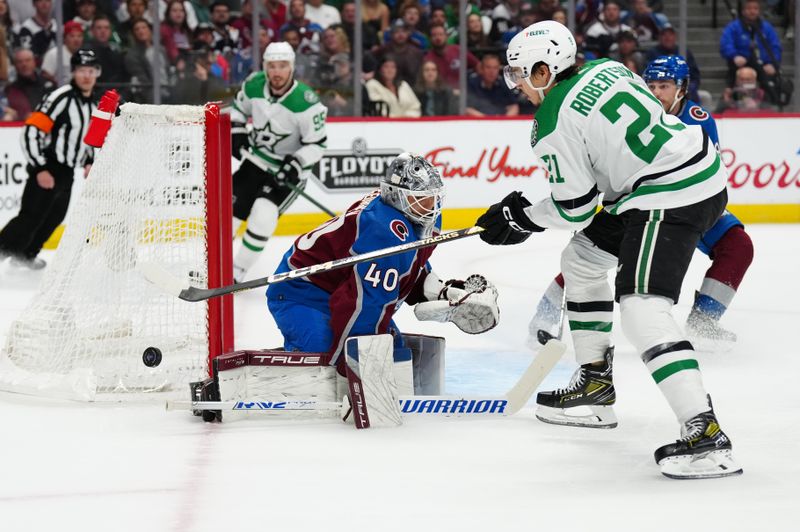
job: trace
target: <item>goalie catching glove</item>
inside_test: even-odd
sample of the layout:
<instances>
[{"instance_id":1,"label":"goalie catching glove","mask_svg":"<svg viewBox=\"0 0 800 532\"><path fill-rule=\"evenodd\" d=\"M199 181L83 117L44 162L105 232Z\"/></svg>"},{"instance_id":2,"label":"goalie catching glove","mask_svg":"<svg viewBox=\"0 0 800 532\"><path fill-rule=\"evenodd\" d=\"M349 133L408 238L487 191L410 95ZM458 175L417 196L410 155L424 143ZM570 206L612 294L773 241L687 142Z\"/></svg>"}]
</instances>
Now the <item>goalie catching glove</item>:
<instances>
[{"instance_id":1,"label":"goalie catching glove","mask_svg":"<svg viewBox=\"0 0 800 532\"><path fill-rule=\"evenodd\" d=\"M482 275L474 274L463 281L459 280L451 280L444 282L436 300L419 303L414 307L415 316L422 321L452 322L461 330L470 334L477 334L485 332L495 327L499 322L499 309L497 303L498 294L494 285L485 279Z\"/></svg>"}]
</instances>

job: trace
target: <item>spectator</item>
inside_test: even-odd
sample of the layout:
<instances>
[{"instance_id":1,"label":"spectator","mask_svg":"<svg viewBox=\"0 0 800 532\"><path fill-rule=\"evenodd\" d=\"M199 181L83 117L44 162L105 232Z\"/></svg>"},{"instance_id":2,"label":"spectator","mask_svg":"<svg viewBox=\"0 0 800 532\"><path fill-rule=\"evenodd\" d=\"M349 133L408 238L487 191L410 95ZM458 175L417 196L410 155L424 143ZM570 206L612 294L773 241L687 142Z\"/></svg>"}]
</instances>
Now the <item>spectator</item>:
<instances>
[{"instance_id":1,"label":"spectator","mask_svg":"<svg viewBox=\"0 0 800 532\"><path fill-rule=\"evenodd\" d=\"M420 103L409 84L398 76L398 68L394 58L386 57L382 62L374 77L366 82L366 88L369 99L371 103L382 102L385 107L385 116L392 117L421 117Z\"/></svg>"},{"instance_id":2,"label":"spectator","mask_svg":"<svg viewBox=\"0 0 800 532\"><path fill-rule=\"evenodd\" d=\"M458 88L459 84L459 72L461 67L460 63L459 46L447 43L447 34L444 25L441 24L431 25L430 31L431 43L431 48L424 57L424 60L434 62L437 66L439 77L452 89ZM478 65L478 60L471 52L467 51L467 64L469 71L473 71Z\"/></svg>"},{"instance_id":3,"label":"spectator","mask_svg":"<svg viewBox=\"0 0 800 532\"><path fill-rule=\"evenodd\" d=\"M223 80L212 74L212 68L214 55L211 49L206 46L198 50L193 51L189 58L189 64L187 69L179 78L174 89L173 97L176 104L202 105L210 101L221 100L224 95L226 86Z\"/></svg>"},{"instance_id":4,"label":"spectator","mask_svg":"<svg viewBox=\"0 0 800 532\"><path fill-rule=\"evenodd\" d=\"M241 85L247 77L252 72L252 51L248 48L242 48L233 58L230 64L230 83L234 85ZM259 49L256 58L257 63L260 64L264 52L273 39L272 29L267 26L263 26L259 28Z\"/></svg>"},{"instance_id":5,"label":"spectator","mask_svg":"<svg viewBox=\"0 0 800 532\"><path fill-rule=\"evenodd\" d=\"M33 2L29 0L8 0L10 15L12 21L17 24L35 15L36 11Z\"/></svg>"},{"instance_id":6,"label":"spectator","mask_svg":"<svg viewBox=\"0 0 800 532\"><path fill-rule=\"evenodd\" d=\"M494 40L500 40L502 36L511 30L511 28L516 27L518 22L520 10L521 0L503 0L491 11L492 26L491 35Z\"/></svg>"},{"instance_id":7,"label":"spectator","mask_svg":"<svg viewBox=\"0 0 800 532\"><path fill-rule=\"evenodd\" d=\"M33 0L33 5L35 9L35 13L32 17L25 20L18 28L14 36L14 48L27 48L33 51L38 64L40 65L44 55L55 43L57 28L56 20L51 16L52 10L52 0Z\"/></svg>"},{"instance_id":8,"label":"spectator","mask_svg":"<svg viewBox=\"0 0 800 532\"><path fill-rule=\"evenodd\" d=\"M269 26L272 30L274 35L279 35L282 27L287 22L287 6L280 0L266 0L266 11L269 21Z\"/></svg>"},{"instance_id":9,"label":"spectator","mask_svg":"<svg viewBox=\"0 0 800 532\"><path fill-rule=\"evenodd\" d=\"M738 69L736 73L736 80L734 88L726 88L715 112L721 113L738 112L756 112L762 110L770 110L772 107L766 99L764 90L758 86L757 79L757 73L753 68L745 66Z\"/></svg>"},{"instance_id":10,"label":"spectator","mask_svg":"<svg viewBox=\"0 0 800 532\"><path fill-rule=\"evenodd\" d=\"M401 6L398 12L400 17L406 24L410 32L409 40L422 50L427 50L430 45L428 37L421 30L421 13L419 4L414 0L407 0ZM388 42L391 38L391 31L388 30L383 33L384 37L384 42Z\"/></svg>"},{"instance_id":11,"label":"spectator","mask_svg":"<svg viewBox=\"0 0 800 532\"><path fill-rule=\"evenodd\" d=\"M323 31L321 40L322 44L320 52L320 59L322 63L328 63L332 57L341 54L345 54L349 56L350 52L350 43L345 32L341 26L327 28Z\"/></svg>"},{"instance_id":12,"label":"spectator","mask_svg":"<svg viewBox=\"0 0 800 532\"><path fill-rule=\"evenodd\" d=\"M317 88L321 96L321 100L328 109L328 116L354 116L353 87L353 74L351 62L347 53L341 53L329 57L326 62L321 62L319 69L319 82Z\"/></svg>"},{"instance_id":13,"label":"spectator","mask_svg":"<svg viewBox=\"0 0 800 532\"><path fill-rule=\"evenodd\" d=\"M458 42L458 27L454 27L449 24L446 11L443 7L434 7L431 11L429 18L429 28L435 25L441 25L446 28L447 38L447 44L454 44Z\"/></svg>"},{"instance_id":14,"label":"spectator","mask_svg":"<svg viewBox=\"0 0 800 532\"><path fill-rule=\"evenodd\" d=\"M97 6L95 0L76 0L76 15L72 20L81 24L84 34L88 35L93 20L97 13Z\"/></svg>"},{"instance_id":15,"label":"spectator","mask_svg":"<svg viewBox=\"0 0 800 532\"><path fill-rule=\"evenodd\" d=\"M4 86L9 79L9 45L12 34L11 30L12 26L7 0L0 0L0 87Z\"/></svg>"},{"instance_id":16,"label":"spectator","mask_svg":"<svg viewBox=\"0 0 800 532\"><path fill-rule=\"evenodd\" d=\"M192 33L199 23L193 2L186 0L181 0L184 8L186 23ZM173 0L159 0L159 20L163 21L167 19L167 14L169 3ZM109 0L114 1L116 0Z\"/></svg>"},{"instance_id":17,"label":"spectator","mask_svg":"<svg viewBox=\"0 0 800 532\"><path fill-rule=\"evenodd\" d=\"M0 29L3 33L3 40L6 41L7 45L10 44L10 40L13 35L13 22L11 16L11 12L8 4L8 0L0 0Z\"/></svg>"},{"instance_id":18,"label":"spectator","mask_svg":"<svg viewBox=\"0 0 800 532\"><path fill-rule=\"evenodd\" d=\"M635 73L641 75L647 63L646 58L643 53L638 50L638 43L636 35L632 32L628 31L624 31L619 34L616 51L610 53L610 58L624 64Z\"/></svg>"},{"instance_id":19,"label":"spectator","mask_svg":"<svg viewBox=\"0 0 800 532\"><path fill-rule=\"evenodd\" d=\"M15 111L18 120L25 120L40 102L45 94L54 88L53 84L38 72L34 54L30 49L19 48L14 52L13 61L17 76L15 81L6 87L6 95L9 107Z\"/></svg>"},{"instance_id":20,"label":"spectator","mask_svg":"<svg viewBox=\"0 0 800 532\"><path fill-rule=\"evenodd\" d=\"M83 46L83 29L80 23L75 21L68 21L64 26L64 32L62 50L62 66L61 73L65 78L69 78L70 66L70 61L73 54ZM56 75L58 70L57 61L58 49L54 47L47 51L43 59L41 69L42 75L48 79L57 83L61 80L56 80Z\"/></svg>"},{"instance_id":21,"label":"spectator","mask_svg":"<svg viewBox=\"0 0 800 532\"><path fill-rule=\"evenodd\" d=\"M371 32L377 37L389 28L390 18L390 11L386 5L380 0L362 0L362 21L369 27Z\"/></svg>"},{"instance_id":22,"label":"spectator","mask_svg":"<svg viewBox=\"0 0 800 532\"><path fill-rule=\"evenodd\" d=\"M552 16L552 20L553 20L565 26L568 24L567 14L565 9L559 7L553 12Z\"/></svg>"},{"instance_id":23,"label":"spectator","mask_svg":"<svg viewBox=\"0 0 800 532\"><path fill-rule=\"evenodd\" d=\"M252 48L252 12L252 0L243 0L241 7L241 12L240 16L231 22L231 26L239 32L239 47L243 50ZM262 8L259 13L260 17L259 22L259 26L263 28L270 28L270 22L268 18L263 17L264 9Z\"/></svg>"},{"instance_id":24,"label":"spectator","mask_svg":"<svg viewBox=\"0 0 800 532\"><path fill-rule=\"evenodd\" d=\"M306 0L305 13L306 18L319 26L324 30L334 24L339 24L341 21L341 17L339 11L334 7L329 5L323 4L322 0Z\"/></svg>"},{"instance_id":25,"label":"spectator","mask_svg":"<svg viewBox=\"0 0 800 532\"><path fill-rule=\"evenodd\" d=\"M585 33L585 46L586 50L591 51L601 57L607 57L610 52L616 50L616 44L619 33L623 31L633 31L628 25L620 23L620 4L615 0L609 0L605 2L603 9L603 18L590 25Z\"/></svg>"},{"instance_id":26,"label":"spectator","mask_svg":"<svg viewBox=\"0 0 800 532\"><path fill-rule=\"evenodd\" d=\"M648 63L659 57L669 55L681 55L678 47L676 31L672 26L668 25L661 29L657 46L649 50L647 54L647 61ZM700 85L700 71L692 51L687 48L686 53L684 56L689 66L690 71L689 86L688 94L690 99L699 103L700 99L698 92Z\"/></svg>"},{"instance_id":27,"label":"spectator","mask_svg":"<svg viewBox=\"0 0 800 532\"><path fill-rule=\"evenodd\" d=\"M477 56L487 52L497 52L496 47L492 45L487 35L484 33L483 26L482 16L474 13L467 16L467 46L469 51Z\"/></svg>"},{"instance_id":28,"label":"spectator","mask_svg":"<svg viewBox=\"0 0 800 532\"><path fill-rule=\"evenodd\" d=\"M772 25L760 17L760 4L758 0L745 0L740 17L726 26L723 32L720 43L720 53L728 62L728 72L727 87L734 87L737 69L746 65L754 69L758 76L758 81L761 88L766 88L778 72L782 51L780 42L776 32Z\"/></svg>"},{"instance_id":29,"label":"spectator","mask_svg":"<svg viewBox=\"0 0 800 532\"><path fill-rule=\"evenodd\" d=\"M342 9L342 26L348 38L349 42L354 43L354 27L356 11L356 7L354 2L348 1L343 4ZM380 43L377 33L374 31L374 27L369 25L364 21L362 21L362 40L363 50L375 52L379 49Z\"/></svg>"},{"instance_id":30,"label":"spectator","mask_svg":"<svg viewBox=\"0 0 800 532\"><path fill-rule=\"evenodd\" d=\"M239 34L238 30L230 25L230 9L226 3L220 0L211 3L210 9L211 15L211 23L214 28L214 42L211 49L221 53L229 54L238 49L239 45Z\"/></svg>"},{"instance_id":31,"label":"spectator","mask_svg":"<svg viewBox=\"0 0 800 532\"><path fill-rule=\"evenodd\" d=\"M124 56L118 44L112 41L113 31L111 21L106 15L101 14L96 16L92 22L89 39L85 47L93 51L101 68L101 73L97 84L117 84L127 82L129 78L124 66Z\"/></svg>"},{"instance_id":32,"label":"spectator","mask_svg":"<svg viewBox=\"0 0 800 532\"><path fill-rule=\"evenodd\" d=\"M523 5L520 10L518 21L517 25L511 27L500 37L501 43L506 46L515 35L525 28L538 21L538 15L535 9L529 5Z\"/></svg>"},{"instance_id":33,"label":"spectator","mask_svg":"<svg viewBox=\"0 0 800 532\"><path fill-rule=\"evenodd\" d=\"M515 116L519 114L519 106L513 93L508 88L505 83L500 77L501 65L499 57L494 54L485 54L478 67L478 72L470 77L467 88L467 103L466 114L470 116L481 116L496 115Z\"/></svg>"},{"instance_id":34,"label":"spectator","mask_svg":"<svg viewBox=\"0 0 800 532\"><path fill-rule=\"evenodd\" d=\"M125 0L125 6L128 17L118 25L116 29L124 48L130 47L134 45L134 40L132 30L133 23L137 20L142 19L147 19L148 0Z\"/></svg>"},{"instance_id":35,"label":"spectator","mask_svg":"<svg viewBox=\"0 0 800 532\"><path fill-rule=\"evenodd\" d=\"M303 0L290 0L289 5L289 18L280 30L282 35L287 29L292 28L298 32L300 39L300 44L295 50L300 53L317 53L319 49L319 44L322 28L317 24L310 21L305 15L305 4Z\"/></svg>"},{"instance_id":36,"label":"spectator","mask_svg":"<svg viewBox=\"0 0 800 532\"><path fill-rule=\"evenodd\" d=\"M168 63L166 54L163 47L155 48L152 37L152 25L146 19L135 19L131 25L134 44L126 51L124 62L126 70L131 76L131 81L134 86L132 94L132 99L141 103L153 103L152 94L153 79L152 72L152 65L156 60L159 65L159 73L163 82L167 80L166 67ZM162 84L162 100L168 100L168 94L166 86Z\"/></svg>"},{"instance_id":37,"label":"spectator","mask_svg":"<svg viewBox=\"0 0 800 532\"><path fill-rule=\"evenodd\" d=\"M552 20L555 12L561 8L558 0L540 0L538 4L537 10L539 15L539 20Z\"/></svg>"},{"instance_id":38,"label":"spectator","mask_svg":"<svg viewBox=\"0 0 800 532\"><path fill-rule=\"evenodd\" d=\"M631 9L623 20L623 22L633 28L638 38L640 45L645 48L649 48L655 44L661 29L667 26L669 22L666 16L660 13L656 13L651 9L646 0L631 0Z\"/></svg>"},{"instance_id":39,"label":"spectator","mask_svg":"<svg viewBox=\"0 0 800 532\"><path fill-rule=\"evenodd\" d=\"M165 19L161 24L160 30L161 44L165 49L169 60L172 65L176 64L181 57L186 58L189 52L193 47L192 33L187 22L187 15L183 0L169 0L165 14Z\"/></svg>"},{"instance_id":40,"label":"spectator","mask_svg":"<svg viewBox=\"0 0 800 532\"><path fill-rule=\"evenodd\" d=\"M392 27L392 32L391 41L385 45L381 47L377 54L377 58L381 60L391 56L397 71L397 75L399 79L405 81L410 87L415 81L422 62L423 52L415 45L409 41L410 33L409 28L403 20L397 18Z\"/></svg>"},{"instance_id":41,"label":"spectator","mask_svg":"<svg viewBox=\"0 0 800 532\"><path fill-rule=\"evenodd\" d=\"M439 71L436 62L429 60L425 60L415 86L415 93L421 105L422 116L438 116L455 115L459 113L458 102L452 89L451 90L439 75Z\"/></svg>"}]
</instances>

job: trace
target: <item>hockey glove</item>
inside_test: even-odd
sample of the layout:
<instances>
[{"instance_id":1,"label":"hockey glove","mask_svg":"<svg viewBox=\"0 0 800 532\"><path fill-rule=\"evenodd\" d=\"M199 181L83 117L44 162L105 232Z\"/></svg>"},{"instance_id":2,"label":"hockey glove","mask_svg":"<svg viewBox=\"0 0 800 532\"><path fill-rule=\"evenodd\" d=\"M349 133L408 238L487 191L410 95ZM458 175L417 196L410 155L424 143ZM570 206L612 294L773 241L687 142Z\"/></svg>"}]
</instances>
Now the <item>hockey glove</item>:
<instances>
[{"instance_id":1,"label":"hockey glove","mask_svg":"<svg viewBox=\"0 0 800 532\"><path fill-rule=\"evenodd\" d=\"M422 321L452 322L460 329L469 334L479 334L494 328L499 322L499 309L497 303L498 293L493 284L485 279L482 275L474 274L463 281L459 280L449 280L443 284L437 300L417 304L414 308L415 316Z\"/></svg>"},{"instance_id":2,"label":"hockey glove","mask_svg":"<svg viewBox=\"0 0 800 532\"><path fill-rule=\"evenodd\" d=\"M492 245L504 245L517 244L526 240L532 232L540 232L545 229L533 223L523 210L532 204L519 192L512 192L499 203L493 205L476 221L476 225L483 227L484 231L480 233L480 239Z\"/></svg>"},{"instance_id":3,"label":"hockey glove","mask_svg":"<svg viewBox=\"0 0 800 532\"><path fill-rule=\"evenodd\" d=\"M282 163L275 176L276 183L280 186L285 187L289 184L295 184L299 183L302 172L302 165L298 159L292 155L286 155Z\"/></svg>"},{"instance_id":4,"label":"hockey glove","mask_svg":"<svg viewBox=\"0 0 800 532\"><path fill-rule=\"evenodd\" d=\"M249 137L245 125L241 124L233 124L231 131L232 133L232 156L238 160L241 160L241 149L247 150L249 147Z\"/></svg>"}]
</instances>

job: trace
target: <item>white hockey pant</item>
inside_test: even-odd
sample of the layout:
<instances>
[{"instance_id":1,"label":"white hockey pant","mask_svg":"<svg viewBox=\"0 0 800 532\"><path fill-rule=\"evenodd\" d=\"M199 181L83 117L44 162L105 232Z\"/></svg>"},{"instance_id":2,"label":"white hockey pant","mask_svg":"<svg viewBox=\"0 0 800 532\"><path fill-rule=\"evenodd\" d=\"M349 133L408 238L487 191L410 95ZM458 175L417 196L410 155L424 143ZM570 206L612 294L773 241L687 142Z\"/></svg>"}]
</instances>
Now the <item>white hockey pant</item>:
<instances>
[{"instance_id":1,"label":"white hockey pant","mask_svg":"<svg viewBox=\"0 0 800 532\"><path fill-rule=\"evenodd\" d=\"M561 270L564 277L567 303L567 314L576 354L576 360L580 365L602 361L609 345L613 318L613 293L608 281L608 271L616 267L617 258L595 246L583 233L579 232L571 240L562 253L561 260Z\"/></svg>"},{"instance_id":2,"label":"white hockey pant","mask_svg":"<svg viewBox=\"0 0 800 532\"><path fill-rule=\"evenodd\" d=\"M259 197L254 203L247 221L247 228L244 235L241 246L234 259L234 267L238 272L245 273L251 268L264 248L268 239L274 232L277 226L279 214L278 207L267 198Z\"/></svg>"}]
</instances>

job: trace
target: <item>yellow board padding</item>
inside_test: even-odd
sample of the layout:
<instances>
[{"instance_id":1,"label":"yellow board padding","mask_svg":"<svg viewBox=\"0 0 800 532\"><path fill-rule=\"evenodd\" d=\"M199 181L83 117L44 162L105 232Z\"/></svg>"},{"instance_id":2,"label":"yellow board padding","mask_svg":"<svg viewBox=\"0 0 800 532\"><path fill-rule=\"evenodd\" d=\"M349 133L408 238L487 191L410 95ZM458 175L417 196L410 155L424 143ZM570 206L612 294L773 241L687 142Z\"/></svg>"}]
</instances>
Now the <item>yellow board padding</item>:
<instances>
[{"instance_id":1,"label":"yellow board padding","mask_svg":"<svg viewBox=\"0 0 800 532\"><path fill-rule=\"evenodd\" d=\"M744 224L761 223L800 223L800 204L761 204L757 205L729 205L728 209L740 219ZM279 236L299 235L308 232L329 219L327 215L322 213L300 214L289 213L281 216L275 234ZM472 226L477 218L484 212L486 208L462 208L460 209L444 209L443 214L443 230L452 230ZM45 244L45 249L55 249L63 233L64 225L57 228ZM176 230L172 234L176 236L181 235L186 236L185 231L194 232L194 224L187 225L177 220L172 224ZM236 233L239 237L244 233L245 225L243 223Z\"/></svg>"}]
</instances>

